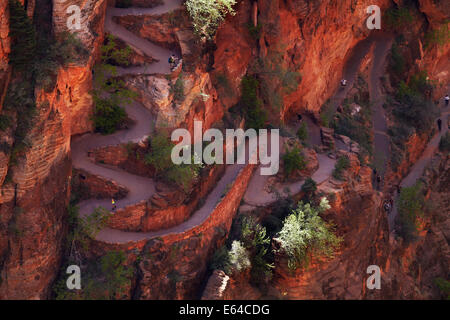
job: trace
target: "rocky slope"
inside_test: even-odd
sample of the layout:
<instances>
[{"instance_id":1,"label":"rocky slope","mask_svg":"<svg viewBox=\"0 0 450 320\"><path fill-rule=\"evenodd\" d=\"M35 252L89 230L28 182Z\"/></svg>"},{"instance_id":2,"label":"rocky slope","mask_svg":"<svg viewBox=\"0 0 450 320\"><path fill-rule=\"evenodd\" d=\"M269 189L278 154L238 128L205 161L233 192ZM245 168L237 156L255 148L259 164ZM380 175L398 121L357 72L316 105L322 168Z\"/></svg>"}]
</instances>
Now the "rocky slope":
<instances>
[{"instance_id":1,"label":"rocky slope","mask_svg":"<svg viewBox=\"0 0 450 320\"><path fill-rule=\"evenodd\" d=\"M228 17L218 30L214 43L207 46L195 40L186 14L179 10L172 14L157 16L116 16L115 21L136 35L181 54L183 61L184 99L175 102L172 88L178 79L145 74L126 78L128 86L140 94L139 100L157 116L157 125L173 127L184 126L192 130L194 119L204 120L204 129L214 126L239 100L241 79L248 72L257 74L264 89L262 99L273 123L289 119L297 112L319 113L321 107L337 88L347 61L356 45L370 34L365 25L366 9L374 1L332 0L258 0L255 17L252 1L242 0L236 5L236 15ZM59 269L62 242L67 228L67 208L71 177L70 142L72 136L91 131L92 98L89 93L92 88L92 68L103 40L107 0L78 0L67 2L54 0L51 7L53 28L57 34L67 30L67 9L69 5L78 5L82 10L81 30L77 33L89 52L87 61L58 70L56 85L50 92L36 89L35 98L38 105L37 122L28 135L31 146L14 167L11 181L5 181L10 165L8 156L0 150L0 299L35 299L48 297L51 284ZM273 285L279 297L324 299L438 297L432 279L449 269L445 262L436 266L433 259L448 261L446 217L437 210L429 231L417 245L407 249L389 242L386 220L379 208L380 195L371 188L369 168L361 167L353 155L351 168L347 181L342 184L331 180L321 186L323 192L337 194L326 217L337 222L339 234L345 237L343 249L335 260L312 266L310 270L293 275L287 271L284 258L278 257ZM129 297L144 299L200 298L202 285L206 284L207 262L215 250L226 238L236 209L243 195L253 168L247 168L230 194L230 204L224 204L197 232L118 247L127 251L129 263L135 268L135 276ZM419 0L420 18L410 30L410 63L420 70L427 70L431 79L444 83L449 81L449 45L424 47L424 40L426 30L440 28L449 16L447 1ZM9 50L7 0L0 3L0 111L9 80L8 54ZM381 294L366 292L364 288L365 270L371 263L380 265L392 290ZM226 280L230 285L216 297L239 298L245 285L248 299L260 297L260 293L246 284L244 279L218 276L218 287ZM121 186L88 176L94 195L119 195L127 192ZM444 209L449 207L445 200L445 175L430 174L431 197L437 197ZM27 13L31 17L50 4L48 0L28 1ZM404 173L427 142L416 137L418 141L411 141L412 162L403 165ZM134 48L133 60L140 66L154 61ZM101 255L117 246L98 243L95 254ZM439 164L431 171L448 173L448 166L441 156ZM134 0L133 5L145 7L157 5L157 1ZM12 132L5 132L0 142L13 143ZM393 5L393 1L381 0L377 3L383 10ZM435 93L435 98L441 97L445 90L441 87ZM399 273L406 268L410 270L404 276ZM248 27L256 21L257 27Z\"/></svg>"},{"instance_id":2,"label":"rocky slope","mask_svg":"<svg viewBox=\"0 0 450 320\"><path fill-rule=\"evenodd\" d=\"M0 5L0 112L2 109L2 107L8 85L9 79L9 74L8 57L10 50L9 29L9 12L7 8L7 1L3 1Z\"/></svg>"},{"instance_id":3,"label":"rocky slope","mask_svg":"<svg viewBox=\"0 0 450 320\"><path fill-rule=\"evenodd\" d=\"M1 215L0 248L0 276L2 280L0 284L0 297L4 299L35 299L48 297L50 285L58 272L61 256L61 248L67 228L67 207L70 190L71 163L70 158L70 135L90 130L91 126L89 119L91 104L89 93L91 86L92 67L101 38L92 34L102 35L105 1L92 1L92 5L84 23L89 26L91 37L88 47L90 54L88 61L78 65L71 65L66 69L58 70L55 88L48 92L41 90L35 90L35 100L38 107L34 128L26 135L31 145L15 166L9 166L8 161L2 162L2 170L12 172L10 182L3 182L1 187L0 208ZM51 2L39 0L35 7L29 1L29 8L36 8L36 17L51 9ZM65 11L60 11L60 21L55 23L55 31L61 31L61 25L65 25L66 17ZM55 0L54 12L61 2ZM2 13L2 29L4 22Z\"/></svg>"}]
</instances>

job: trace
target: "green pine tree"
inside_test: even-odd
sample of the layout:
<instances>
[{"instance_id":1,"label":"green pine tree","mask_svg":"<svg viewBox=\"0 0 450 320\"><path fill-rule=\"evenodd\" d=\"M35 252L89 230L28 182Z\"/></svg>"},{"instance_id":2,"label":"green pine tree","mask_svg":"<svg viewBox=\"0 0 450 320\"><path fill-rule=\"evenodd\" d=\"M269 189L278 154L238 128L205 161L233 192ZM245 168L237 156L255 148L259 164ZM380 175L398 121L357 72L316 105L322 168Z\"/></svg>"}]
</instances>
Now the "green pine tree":
<instances>
[{"instance_id":1,"label":"green pine tree","mask_svg":"<svg viewBox=\"0 0 450 320\"><path fill-rule=\"evenodd\" d=\"M12 41L10 58L10 64L19 70L26 70L28 66L30 66L35 56L37 43L36 38L36 29L32 22L28 17L25 9L18 0L9 0L10 22L10 31L9 35Z\"/></svg>"}]
</instances>

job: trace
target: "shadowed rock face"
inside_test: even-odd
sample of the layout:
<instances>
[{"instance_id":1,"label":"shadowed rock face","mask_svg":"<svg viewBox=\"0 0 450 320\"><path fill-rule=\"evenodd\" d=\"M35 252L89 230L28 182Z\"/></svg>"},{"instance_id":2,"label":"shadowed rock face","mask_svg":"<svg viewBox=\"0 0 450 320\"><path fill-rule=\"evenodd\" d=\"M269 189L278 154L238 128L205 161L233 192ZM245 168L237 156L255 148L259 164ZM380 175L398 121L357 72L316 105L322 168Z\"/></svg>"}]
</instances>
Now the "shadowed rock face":
<instances>
[{"instance_id":1,"label":"shadowed rock face","mask_svg":"<svg viewBox=\"0 0 450 320\"><path fill-rule=\"evenodd\" d=\"M91 126L89 116L92 104L89 92L91 88L92 66L96 52L103 35L104 1L93 1L95 6L85 23L91 26L90 31L99 34L86 46L92 54L88 60L58 71L55 88L49 92L42 90L35 90L35 99L37 107L37 115L33 126L27 135L30 147L19 159L12 169L12 182L5 182L3 173L10 169L9 158L0 156L1 165L0 210L0 299L41 299L49 297L49 288L59 270L63 240L67 229L67 207L69 196L71 170L70 151L70 139L72 134L89 131ZM3 61L7 43L4 37L5 12L0 8L1 23L0 32L0 61ZM33 9L39 15L48 3L35 3L29 1L28 16L33 16ZM63 11L56 10L54 14L61 14L60 23L66 22L67 14ZM9 139L14 139L9 132ZM62 31L55 25L56 30ZM2 5L8 1L2 1Z\"/></svg>"},{"instance_id":2,"label":"shadowed rock face","mask_svg":"<svg viewBox=\"0 0 450 320\"><path fill-rule=\"evenodd\" d=\"M420 9L425 15L426 13L427 18L432 25L434 25L442 23L449 19L450 15L450 7L446 0L419 0Z\"/></svg>"},{"instance_id":3,"label":"shadowed rock face","mask_svg":"<svg viewBox=\"0 0 450 320\"><path fill-rule=\"evenodd\" d=\"M1 113L3 101L5 96L8 85L9 79L9 74L8 57L10 50L9 28L9 12L7 8L7 1L3 1L0 5L0 111Z\"/></svg>"},{"instance_id":4,"label":"shadowed rock face","mask_svg":"<svg viewBox=\"0 0 450 320\"><path fill-rule=\"evenodd\" d=\"M8 55L10 51L10 43L8 35L9 35L9 12L7 8L8 1L3 1L0 5L0 70L5 71L8 66Z\"/></svg>"}]
</instances>

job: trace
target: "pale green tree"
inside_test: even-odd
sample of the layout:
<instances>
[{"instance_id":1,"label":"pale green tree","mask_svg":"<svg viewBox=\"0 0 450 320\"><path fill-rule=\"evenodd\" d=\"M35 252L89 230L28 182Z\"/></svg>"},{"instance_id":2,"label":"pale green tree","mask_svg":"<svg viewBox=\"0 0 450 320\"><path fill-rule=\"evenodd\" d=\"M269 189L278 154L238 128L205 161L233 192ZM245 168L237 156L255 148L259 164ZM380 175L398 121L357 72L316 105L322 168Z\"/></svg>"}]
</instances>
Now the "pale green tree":
<instances>
[{"instance_id":1,"label":"pale green tree","mask_svg":"<svg viewBox=\"0 0 450 320\"><path fill-rule=\"evenodd\" d=\"M282 229L279 233L277 239L280 244L280 250L288 256L288 265L290 269L296 269L300 267L307 267L312 255L332 258L336 249L338 248L342 240L333 233L334 226L324 221L318 214L325 211L330 208L329 204L326 198L322 198L318 208L313 207L309 204L299 203L297 208L285 219Z\"/></svg>"},{"instance_id":2,"label":"pale green tree","mask_svg":"<svg viewBox=\"0 0 450 320\"><path fill-rule=\"evenodd\" d=\"M232 268L238 271L241 271L246 269L250 267L251 265L248 252L240 241L233 241L231 249L229 253L230 262L232 266Z\"/></svg>"},{"instance_id":3,"label":"pale green tree","mask_svg":"<svg viewBox=\"0 0 450 320\"><path fill-rule=\"evenodd\" d=\"M224 19L227 14L235 15L233 7L237 0L187 0L185 4L188 12L191 17L195 31L203 37L205 37L209 39L213 37L219 25Z\"/></svg>"}]
</instances>

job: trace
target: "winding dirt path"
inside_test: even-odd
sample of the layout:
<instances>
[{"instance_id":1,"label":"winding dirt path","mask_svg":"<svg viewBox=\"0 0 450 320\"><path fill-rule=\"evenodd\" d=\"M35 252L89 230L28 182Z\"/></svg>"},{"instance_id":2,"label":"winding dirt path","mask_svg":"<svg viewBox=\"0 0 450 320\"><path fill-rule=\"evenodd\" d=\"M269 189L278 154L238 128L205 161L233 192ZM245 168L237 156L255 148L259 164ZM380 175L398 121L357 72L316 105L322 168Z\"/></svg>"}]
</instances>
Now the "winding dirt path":
<instances>
[{"instance_id":1,"label":"winding dirt path","mask_svg":"<svg viewBox=\"0 0 450 320\"><path fill-rule=\"evenodd\" d=\"M392 42L392 38L374 33L367 38L359 42L352 51L344 67L343 76L348 82L345 88L338 88L330 101L335 112L340 104L341 105L354 85L358 72L363 61L374 45L374 60L372 66L370 77L370 84L371 99L374 103L376 117L374 117L375 139L375 149L381 153L387 154L389 151L389 141L386 133L387 129L386 120L382 109L381 88L380 78L383 72L383 67ZM305 181L303 180L292 183L281 184L276 188L276 192L270 192L265 188L269 177L258 175L259 170L256 170L250 182L248 189L244 196L245 205L244 209L248 211L251 207L266 206L275 202L280 196L285 197L300 192ZM336 161L323 154L318 154L319 165L319 169L313 174L311 178L320 184L329 178L332 174ZM320 133L320 129L316 123L309 117L305 116L303 121L306 122L308 130L308 143L312 146L321 144ZM298 130L300 124L296 123L295 130ZM378 111L381 109L382 113Z\"/></svg>"},{"instance_id":2,"label":"winding dirt path","mask_svg":"<svg viewBox=\"0 0 450 320\"><path fill-rule=\"evenodd\" d=\"M389 160L390 148L390 141L387 133L388 129L385 112L383 107L384 97L382 90L381 78L385 71L387 57L393 42L393 37L386 35L377 35L374 39L374 59L370 70L369 81L369 93L372 106L372 116L374 136L374 156L378 171L383 178L387 168L387 164Z\"/></svg>"},{"instance_id":3,"label":"winding dirt path","mask_svg":"<svg viewBox=\"0 0 450 320\"><path fill-rule=\"evenodd\" d=\"M82 169L92 174L95 174L116 182L121 185L127 188L129 192L125 198L116 201L117 208L119 209L146 199L152 196L155 191L155 182L151 179L134 175L114 167L98 164L89 158L88 152L99 147L118 145L122 143L133 142L137 143L147 138L152 130L151 126L154 121L149 110L142 106L140 103L135 102L125 107L128 116L135 121L135 125L129 130L123 130L119 131L114 134L106 136L99 134L87 134L73 139L71 144L73 165L75 168ZM79 203L81 216L92 213L95 208L101 206L107 209L111 208L111 199L100 200L96 199L90 199Z\"/></svg>"},{"instance_id":4,"label":"winding dirt path","mask_svg":"<svg viewBox=\"0 0 450 320\"><path fill-rule=\"evenodd\" d=\"M420 159L412 166L408 175L401 181L400 185L403 189L403 187L410 187L414 185L417 181L423 174L424 170L430 163L434 155L438 149L441 138L443 136L449 131L448 124L447 120L450 115L450 106L446 107L443 101L441 103L441 113L439 117L442 121L442 130L439 132L437 132L427 145ZM395 220L397 216L398 212L396 204L391 213L388 218L390 230L392 234L395 230ZM399 195L396 195L396 201Z\"/></svg>"},{"instance_id":5,"label":"winding dirt path","mask_svg":"<svg viewBox=\"0 0 450 320\"><path fill-rule=\"evenodd\" d=\"M123 130L111 135L105 136L98 134L87 134L73 139L71 146L72 152L73 166L114 181L127 188L129 192L125 198L115 201L118 209L149 199L155 193L155 182L151 179L133 175L118 168L95 163L88 157L88 152L96 148L130 142L139 142L147 138L152 131L154 120L149 110L136 101L130 105L125 107L128 116L135 121L135 125L129 130ZM123 244L172 234L183 233L203 223L213 211L229 185L236 179L244 165L228 165L225 173L207 197L202 207L183 223L168 229L151 232L130 232L106 228L102 229L95 239L107 243ZM123 40L128 44L159 60L146 69L146 72L154 73L169 74L170 70L167 61L170 52L136 36L124 28L114 23L111 17L115 16L132 14L136 15L151 14L161 14L177 8L181 4L181 0L167 0L163 6L151 9L141 8L131 8L125 9L107 8L107 18L105 23L107 31ZM81 216L91 214L95 208L101 206L107 209L111 208L111 199L100 200L94 199L79 202ZM140 73L141 69L131 68L131 70L122 69L122 73L135 74Z\"/></svg>"},{"instance_id":6,"label":"winding dirt path","mask_svg":"<svg viewBox=\"0 0 450 320\"><path fill-rule=\"evenodd\" d=\"M267 206L277 201L280 197L284 198L293 195L298 194L306 180L300 180L295 182L283 184L276 188L277 193L266 190L266 185L270 176L263 176L259 174L259 169L257 169L251 179L244 197L245 204L255 207L262 207ZM331 175L336 161L323 154L318 154L319 169L310 177L319 184L328 179Z\"/></svg>"},{"instance_id":7,"label":"winding dirt path","mask_svg":"<svg viewBox=\"0 0 450 320\"><path fill-rule=\"evenodd\" d=\"M148 15L160 15L177 9L181 6L182 0L165 0L164 4L154 8L116 8L108 7L106 15L105 26L105 30L125 42L130 46L136 48L144 53L144 54L159 61L150 65L146 65L127 68L117 68L119 75L134 74L132 75L143 74L171 74L170 65L166 62L172 53L172 51L159 46L145 39L139 37L124 27L114 22L113 17L118 16L124 16L131 15L135 16Z\"/></svg>"}]
</instances>

